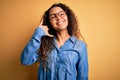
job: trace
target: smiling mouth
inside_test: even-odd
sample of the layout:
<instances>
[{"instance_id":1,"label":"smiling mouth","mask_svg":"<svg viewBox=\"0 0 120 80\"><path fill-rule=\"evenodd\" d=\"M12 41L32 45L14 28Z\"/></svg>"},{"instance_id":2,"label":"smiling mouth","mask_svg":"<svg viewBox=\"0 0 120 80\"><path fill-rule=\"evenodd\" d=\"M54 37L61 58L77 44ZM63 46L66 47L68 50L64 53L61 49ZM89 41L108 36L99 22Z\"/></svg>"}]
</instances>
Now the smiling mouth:
<instances>
[{"instance_id":1,"label":"smiling mouth","mask_svg":"<svg viewBox=\"0 0 120 80\"><path fill-rule=\"evenodd\" d=\"M57 25L59 25L63 24L63 21L59 21L61 22L57 22Z\"/></svg>"}]
</instances>

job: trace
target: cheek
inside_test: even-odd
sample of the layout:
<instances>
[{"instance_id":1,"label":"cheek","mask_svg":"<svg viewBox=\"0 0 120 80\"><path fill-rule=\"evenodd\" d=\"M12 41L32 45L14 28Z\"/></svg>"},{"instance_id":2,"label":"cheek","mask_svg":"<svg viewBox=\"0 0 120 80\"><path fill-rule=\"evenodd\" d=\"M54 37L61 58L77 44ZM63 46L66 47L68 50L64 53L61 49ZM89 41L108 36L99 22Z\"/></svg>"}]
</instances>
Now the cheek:
<instances>
[{"instance_id":1,"label":"cheek","mask_svg":"<svg viewBox=\"0 0 120 80\"><path fill-rule=\"evenodd\" d=\"M67 27L68 25L68 18L66 21Z\"/></svg>"},{"instance_id":2,"label":"cheek","mask_svg":"<svg viewBox=\"0 0 120 80\"><path fill-rule=\"evenodd\" d=\"M67 19L66 18L65 26L67 27L69 23Z\"/></svg>"},{"instance_id":3,"label":"cheek","mask_svg":"<svg viewBox=\"0 0 120 80\"><path fill-rule=\"evenodd\" d=\"M67 26L68 24L68 18L67 17L63 18L65 19Z\"/></svg>"},{"instance_id":4,"label":"cheek","mask_svg":"<svg viewBox=\"0 0 120 80\"><path fill-rule=\"evenodd\" d=\"M56 22L55 21L51 21L50 23L52 26L53 28L56 24L55 25Z\"/></svg>"}]
</instances>

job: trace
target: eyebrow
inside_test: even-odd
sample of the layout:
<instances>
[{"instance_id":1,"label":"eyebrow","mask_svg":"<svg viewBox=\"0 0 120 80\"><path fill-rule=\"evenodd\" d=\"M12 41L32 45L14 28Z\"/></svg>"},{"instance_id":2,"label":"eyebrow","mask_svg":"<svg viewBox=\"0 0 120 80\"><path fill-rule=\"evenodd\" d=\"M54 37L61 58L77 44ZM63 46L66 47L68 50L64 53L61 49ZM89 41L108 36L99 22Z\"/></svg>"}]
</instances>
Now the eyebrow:
<instances>
[{"instance_id":1,"label":"eyebrow","mask_svg":"<svg viewBox=\"0 0 120 80\"><path fill-rule=\"evenodd\" d=\"M51 16L57 14L61 12L65 12L64 11L60 11L57 13L53 13L48 16Z\"/></svg>"}]
</instances>

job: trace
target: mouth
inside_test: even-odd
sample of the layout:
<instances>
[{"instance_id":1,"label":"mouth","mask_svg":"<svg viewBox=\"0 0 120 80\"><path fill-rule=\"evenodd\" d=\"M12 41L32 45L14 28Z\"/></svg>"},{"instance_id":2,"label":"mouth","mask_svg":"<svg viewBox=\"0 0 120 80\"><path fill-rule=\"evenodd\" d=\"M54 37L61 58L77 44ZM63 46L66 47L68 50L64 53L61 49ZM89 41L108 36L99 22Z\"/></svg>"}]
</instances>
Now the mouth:
<instances>
[{"instance_id":1,"label":"mouth","mask_svg":"<svg viewBox=\"0 0 120 80\"><path fill-rule=\"evenodd\" d=\"M57 25L60 25L64 23L64 21L61 21L57 22Z\"/></svg>"}]
</instances>

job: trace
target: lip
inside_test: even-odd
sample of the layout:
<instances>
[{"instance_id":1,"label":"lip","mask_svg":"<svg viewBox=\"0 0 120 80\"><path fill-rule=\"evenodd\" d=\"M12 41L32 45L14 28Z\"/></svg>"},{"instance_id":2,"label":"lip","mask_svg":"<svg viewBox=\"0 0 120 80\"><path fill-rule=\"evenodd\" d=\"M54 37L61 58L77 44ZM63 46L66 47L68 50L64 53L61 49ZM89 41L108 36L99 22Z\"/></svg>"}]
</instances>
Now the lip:
<instances>
[{"instance_id":1,"label":"lip","mask_svg":"<svg viewBox=\"0 0 120 80\"><path fill-rule=\"evenodd\" d=\"M59 21L58 20L57 25L60 25L64 23L64 21Z\"/></svg>"}]
</instances>

